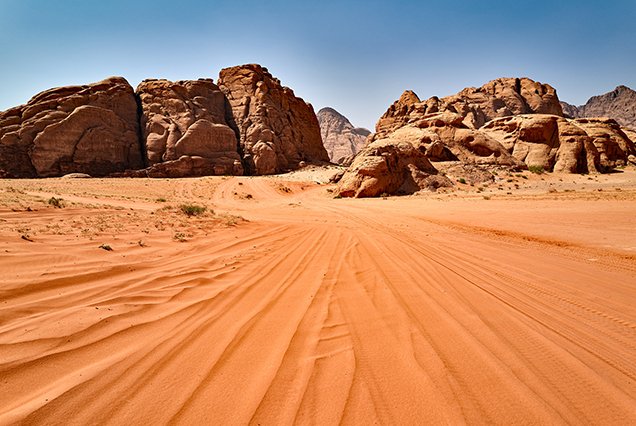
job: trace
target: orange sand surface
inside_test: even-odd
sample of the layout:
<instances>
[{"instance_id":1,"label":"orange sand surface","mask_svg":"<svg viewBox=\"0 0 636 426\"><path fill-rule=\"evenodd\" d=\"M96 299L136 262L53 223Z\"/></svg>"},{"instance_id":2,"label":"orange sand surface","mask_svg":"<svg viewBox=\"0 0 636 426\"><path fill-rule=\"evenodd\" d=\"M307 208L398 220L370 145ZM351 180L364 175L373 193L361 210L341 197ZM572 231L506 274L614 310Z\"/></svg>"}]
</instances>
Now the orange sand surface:
<instances>
[{"instance_id":1,"label":"orange sand surface","mask_svg":"<svg viewBox=\"0 0 636 426\"><path fill-rule=\"evenodd\" d=\"M145 179L0 180L0 424L294 424L636 424L636 171L601 176L511 175L488 187L463 186L451 193L360 200L332 198L333 185L325 183L331 170L314 169L285 176L159 180ZM179 208L185 203L208 207L203 214L188 218ZM50 197L61 198L62 209L49 204Z\"/></svg>"}]
</instances>

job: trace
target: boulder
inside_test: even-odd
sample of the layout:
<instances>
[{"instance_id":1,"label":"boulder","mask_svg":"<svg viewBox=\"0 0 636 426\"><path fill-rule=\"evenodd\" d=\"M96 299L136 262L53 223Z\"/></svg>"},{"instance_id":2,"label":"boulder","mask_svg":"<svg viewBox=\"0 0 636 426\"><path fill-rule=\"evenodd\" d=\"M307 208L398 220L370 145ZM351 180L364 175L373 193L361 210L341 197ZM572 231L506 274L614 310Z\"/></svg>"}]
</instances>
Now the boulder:
<instances>
[{"instance_id":1,"label":"boulder","mask_svg":"<svg viewBox=\"0 0 636 426\"><path fill-rule=\"evenodd\" d=\"M439 175L437 170L426 157L426 138L418 138L414 137L416 133L424 133L419 129L407 127L394 132L390 138L373 141L361 151L339 181L337 189L337 194L342 197L373 197L385 194L409 194L424 189L435 191L438 187L452 186L450 180L443 176Z\"/></svg>"},{"instance_id":2,"label":"boulder","mask_svg":"<svg viewBox=\"0 0 636 426\"><path fill-rule=\"evenodd\" d=\"M97 83L81 86L73 86L50 89L35 96L26 104L0 113L0 169L6 174L18 177L39 177L60 176L71 173L85 173L94 176L104 176L114 172L143 167L143 163L139 140L137 105L132 87L122 77L112 77Z\"/></svg>"},{"instance_id":3,"label":"boulder","mask_svg":"<svg viewBox=\"0 0 636 426\"><path fill-rule=\"evenodd\" d=\"M255 64L250 64L221 70L218 82L219 87L229 101L233 118L230 124L240 136L239 148L246 174L255 174L259 175L278 173L297 168L300 162L328 162L329 157L322 143L318 121L311 105L294 95L292 90L281 85L279 80L274 78L265 68Z\"/></svg>"},{"instance_id":4,"label":"boulder","mask_svg":"<svg viewBox=\"0 0 636 426\"><path fill-rule=\"evenodd\" d=\"M576 124L583 129L591 139L599 153L601 166L605 170L626 164L628 156L636 153L635 140L632 133L624 130L615 119L605 118L580 118L576 120ZM630 139L629 133L632 135Z\"/></svg>"},{"instance_id":5,"label":"boulder","mask_svg":"<svg viewBox=\"0 0 636 426\"><path fill-rule=\"evenodd\" d=\"M230 112L224 95L211 79L194 80L173 82L166 80L145 80L138 86L137 91L141 107L141 129L149 168L148 175L155 177L164 176L169 177L244 174L238 152L238 142L236 133L228 124L227 119Z\"/></svg>"}]
</instances>

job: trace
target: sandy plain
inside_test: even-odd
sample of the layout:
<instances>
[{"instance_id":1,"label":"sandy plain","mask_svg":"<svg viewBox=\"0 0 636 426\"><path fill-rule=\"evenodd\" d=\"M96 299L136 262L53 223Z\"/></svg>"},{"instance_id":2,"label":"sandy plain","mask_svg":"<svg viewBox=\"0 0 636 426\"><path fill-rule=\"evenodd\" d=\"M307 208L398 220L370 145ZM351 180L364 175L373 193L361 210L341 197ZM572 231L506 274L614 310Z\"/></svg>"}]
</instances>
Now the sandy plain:
<instances>
[{"instance_id":1,"label":"sandy plain","mask_svg":"<svg viewBox=\"0 0 636 426\"><path fill-rule=\"evenodd\" d=\"M636 170L600 176L508 174L487 186L460 185L454 192L382 199L334 199L328 179L333 169L309 169L283 176L160 180L142 179L0 180L0 424L495 424L636 424ZM187 218L178 208L188 202L208 207L204 215ZM47 204L50 197L61 198L63 209Z\"/></svg>"}]
</instances>

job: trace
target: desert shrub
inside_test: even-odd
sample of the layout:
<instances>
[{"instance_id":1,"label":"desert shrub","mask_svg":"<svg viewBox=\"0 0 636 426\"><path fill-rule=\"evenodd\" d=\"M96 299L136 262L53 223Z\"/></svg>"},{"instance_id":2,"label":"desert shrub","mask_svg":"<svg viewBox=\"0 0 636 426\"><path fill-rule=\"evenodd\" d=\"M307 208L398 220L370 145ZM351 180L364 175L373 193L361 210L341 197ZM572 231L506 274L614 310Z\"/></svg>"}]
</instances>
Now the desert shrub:
<instances>
[{"instance_id":1,"label":"desert shrub","mask_svg":"<svg viewBox=\"0 0 636 426\"><path fill-rule=\"evenodd\" d=\"M62 198L51 197L48 201L48 204L53 206L55 208L62 208L64 207L63 200Z\"/></svg>"},{"instance_id":2,"label":"desert shrub","mask_svg":"<svg viewBox=\"0 0 636 426\"><path fill-rule=\"evenodd\" d=\"M107 251L113 251L112 247L110 245L106 244L102 244L97 248L100 248Z\"/></svg>"},{"instance_id":3,"label":"desert shrub","mask_svg":"<svg viewBox=\"0 0 636 426\"><path fill-rule=\"evenodd\" d=\"M466 180L464 178L460 178L459 180L458 178L458 182L462 184L466 184Z\"/></svg>"},{"instance_id":4,"label":"desert shrub","mask_svg":"<svg viewBox=\"0 0 636 426\"><path fill-rule=\"evenodd\" d=\"M180 209L182 213L189 217L196 216L203 214L207 209L206 207L197 205L195 204L184 204L179 206Z\"/></svg>"},{"instance_id":5,"label":"desert shrub","mask_svg":"<svg viewBox=\"0 0 636 426\"><path fill-rule=\"evenodd\" d=\"M167 200L165 198L161 197L159 198L157 198L156 201L159 202L166 202Z\"/></svg>"},{"instance_id":6,"label":"desert shrub","mask_svg":"<svg viewBox=\"0 0 636 426\"><path fill-rule=\"evenodd\" d=\"M543 166L539 166L533 165L532 166L528 166L528 170L533 173L537 174L541 174L545 172Z\"/></svg>"}]
</instances>

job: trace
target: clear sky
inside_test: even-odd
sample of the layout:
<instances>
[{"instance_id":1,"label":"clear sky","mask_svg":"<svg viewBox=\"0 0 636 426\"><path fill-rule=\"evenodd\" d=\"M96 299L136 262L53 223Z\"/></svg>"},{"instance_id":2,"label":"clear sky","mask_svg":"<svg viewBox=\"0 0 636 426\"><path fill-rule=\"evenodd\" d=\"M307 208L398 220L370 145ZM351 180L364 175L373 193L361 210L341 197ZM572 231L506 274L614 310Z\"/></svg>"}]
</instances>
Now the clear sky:
<instances>
[{"instance_id":1,"label":"clear sky","mask_svg":"<svg viewBox=\"0 0 636 426\"><path fill-rule=\"evenodd\" d=\"M525 76L555 86L561 99L576 104L584 103L590 96L607 92L621 83L636 89L636 0L574 1L441 0L437 1L340 1L324 0L304 1L260 0L215 1L181 0L0 0L0 111L27 101L31 96L50 87L93 82L111 75L124 75L134 87L144 78L192 79L202 77L217 78L220 68L246 63L260 63L317 110L329 105L349 117L354 125L372 128L379 117L404 90L412 89L422 98L452 94L467 86L477 86L501 76Z\"/></svg>"}]
</instances>

